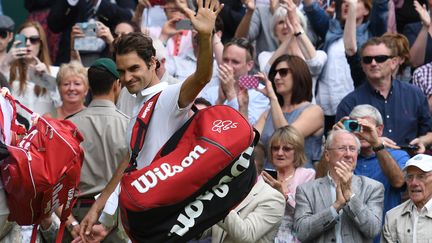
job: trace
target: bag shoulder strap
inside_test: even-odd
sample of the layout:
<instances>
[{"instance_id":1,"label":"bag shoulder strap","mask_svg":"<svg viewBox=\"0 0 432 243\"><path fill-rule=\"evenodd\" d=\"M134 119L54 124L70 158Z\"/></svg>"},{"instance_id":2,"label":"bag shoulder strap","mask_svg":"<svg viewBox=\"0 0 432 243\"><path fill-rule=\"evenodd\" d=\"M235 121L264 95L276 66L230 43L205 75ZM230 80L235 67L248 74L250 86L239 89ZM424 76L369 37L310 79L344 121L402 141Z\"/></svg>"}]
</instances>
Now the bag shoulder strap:
<instances>
[{"instance_id":1,"label":"bag shoulder strap","mask_svg":"<svg viewBox=\"0 0 432 243\"><path fill-rule=\"evenodd\" d=\"M147 101L144 104L139 112L135 123L132 130L132 134L130 142L131 149L132 151L130 160L128 168L126 168L125 172L129 172L136 169L137 165L136 159L139 153L143 146L147 130L149 124L157 101L161 93L161 91L153 96Z\"/></svg>"}]
</instances>

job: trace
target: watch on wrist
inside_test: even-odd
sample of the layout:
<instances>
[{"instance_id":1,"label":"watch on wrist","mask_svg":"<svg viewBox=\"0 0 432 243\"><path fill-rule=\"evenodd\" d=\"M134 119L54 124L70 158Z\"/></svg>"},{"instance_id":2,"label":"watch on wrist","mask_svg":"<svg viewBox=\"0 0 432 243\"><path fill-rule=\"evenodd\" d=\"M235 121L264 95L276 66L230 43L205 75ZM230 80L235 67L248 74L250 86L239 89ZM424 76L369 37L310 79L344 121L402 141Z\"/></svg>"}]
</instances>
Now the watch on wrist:
<instances>
[{"instance_id":1,"label":"watch on wrist","mask_svg":"<svg viewBox=\"0 0 432 243\"><path fill-rule=\"evenodd\" d=\"M383 143L377 146L372 147L372 149L375 153L384 149L385 149L385 147Z\"/></svg>"},{"instance_id":2,"label":"watch on wrist","mask_svg":"<svg viewBox=\"0 0 432 243\"><path fill-rule=\"evenodd\" d=\"M295 32L294 36L297 37L304 33L303 31L300 31L296 33Z\"/></svg>"},{"instance_id":3,"label":"watch on wrist","mask_svg":"<svg viewBox=\"0 0 432 243\"><path fill-rule=\"evenodd\" d=\"M67 225L67 228L69 232L72 232L74 227L80 224L79 223L78 221L73 221L71 224Z\"/></svg>"}]
</instances>

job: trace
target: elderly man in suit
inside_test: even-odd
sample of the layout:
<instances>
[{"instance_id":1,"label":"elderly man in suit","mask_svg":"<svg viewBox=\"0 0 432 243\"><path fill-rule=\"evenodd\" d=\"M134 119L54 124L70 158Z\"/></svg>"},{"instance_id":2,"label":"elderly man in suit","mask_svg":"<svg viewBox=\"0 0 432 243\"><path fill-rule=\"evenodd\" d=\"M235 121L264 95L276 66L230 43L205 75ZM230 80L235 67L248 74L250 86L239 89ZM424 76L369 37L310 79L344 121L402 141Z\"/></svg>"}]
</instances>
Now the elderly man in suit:
<instances>
[{"instance_id":1,"label":"elderly man in suit","mask_svg":"<svg viewBox=\"0 0 432 243\"><path fill-rule=\"evenodd\" d=\"M294 229L297 233L298 239L302 242L324 242L322 243L332 242L343 243L372 242L373 238L380 233L383 209L384 192L384 188L381 183L363 176L357 176L352 174L355 167L360 146L360 142L356 136L346 130L335 130L328 136L324 155L329 162L329 170L328 175L313 181L300 185L297 189Z\"/></svg>"}]
</instances>

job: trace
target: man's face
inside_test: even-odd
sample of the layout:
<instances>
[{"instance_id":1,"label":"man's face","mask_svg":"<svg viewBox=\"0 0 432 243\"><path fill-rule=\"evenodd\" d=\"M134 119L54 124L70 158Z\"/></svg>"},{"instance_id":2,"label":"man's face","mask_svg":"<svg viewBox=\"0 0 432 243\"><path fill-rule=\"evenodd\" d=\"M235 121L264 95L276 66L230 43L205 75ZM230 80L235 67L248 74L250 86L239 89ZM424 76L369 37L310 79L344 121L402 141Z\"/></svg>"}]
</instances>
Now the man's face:
<instances>
[{"instance_id":1,"label":"man's face","mask_svg":"<svg viewBox=\"0 0 432 243\"><path fill-rule=\"evenodd\" d=\"M378 82L385 79L391 80L392 73L396 69L397 61L395 58L389 58L385 61L379 60L379 56L384 56L391 57L392 55L391 50L382 43L378 45L372 45L368 46L363 50L362 61L362 67L367 76L368 80L372 82ZM369 63L365 63L365 59L369 59L373 57L372 61Z\"/></svg>"},{"instance_id":2,"label":"man's face","mask_svg":"<svg viewBox=\"0 0 432 243\"><path fill-rule=\"evenodd\" d=\"M431 199L432 195L432 172L427 173L414 166L408 166L406 173L406 180L408 188L408 193L410 198L417 207L422 207Z\"/></svg>"},{"instance_id":3,"label":"man's face","mask_svg":"<svg viewBox=\"0 0 432 243\"><path fill-rule=\"evenodd\" d=\"M3 52L7 51L7 47L9 43L13 38L13 33L6 30L0 30L0 53Z\"/></svg>"},{"instance_id":4,"label":"man's face","mask_svg":"<svg viewBox=\"0 0 432 243\"><path fill-rule=\"evenodd\" d=\"M350 165L354 169L356 165L358 153L358 145L353 135L348 133L336 133L333 138L333 143L330 148L326 149L325 154L326 158L329 162L331 168L335 168L337 161L343 161Z\"/></svg>"},{"instance_id":5,"label":"man's face","mask_svg":"<svg viewBox=\"0 0 432 243\"><path fill-rule=\"evenodd\" d=\"M136 94L148 87L155 85L157 80L156 75L155 69L156 65L155 63L155 59L152 59L150 69L147 65L138 55L135 51L130 53L119 55L118 53L116 56L116 63L120 76L120 80L123 86L125 86L131 94Z\"/></svg>"},{"instance_id":6,"label":"man's face","mask_svg":"<svg viewBox=\"0 0 432 243\"><path fill-rule=\"evenodd\" d=\"M240 47L236 45L231 45L227 47L226 47L223 52L223 63L229 66L233 69L235 79L237 80L240 76L247 75L250 70L252 69L253 65L253 61L247 61L247 50L244 48Z\"/></svg>"}]
</instances>

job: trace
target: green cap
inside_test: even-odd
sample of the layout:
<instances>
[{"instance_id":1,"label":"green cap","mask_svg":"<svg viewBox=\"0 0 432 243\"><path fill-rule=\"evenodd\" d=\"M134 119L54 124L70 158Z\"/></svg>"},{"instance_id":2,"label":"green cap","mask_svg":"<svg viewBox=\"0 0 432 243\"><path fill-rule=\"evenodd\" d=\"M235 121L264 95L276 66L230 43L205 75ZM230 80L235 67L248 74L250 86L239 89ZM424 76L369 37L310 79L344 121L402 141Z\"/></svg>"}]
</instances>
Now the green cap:
<instances>
[{"instance_id":1,"label":"green cap","mask_svg":"<svg viewBox=\"0 0 432 243\"><path fill-rule=\"evenodd\" d=\"M117 70L116 65L112 59L106 58L98 58L89 68L96 67L102 68L109 72L115 77L116 77L118 80L120 76Z\"/></svg>"}]
</instances>

